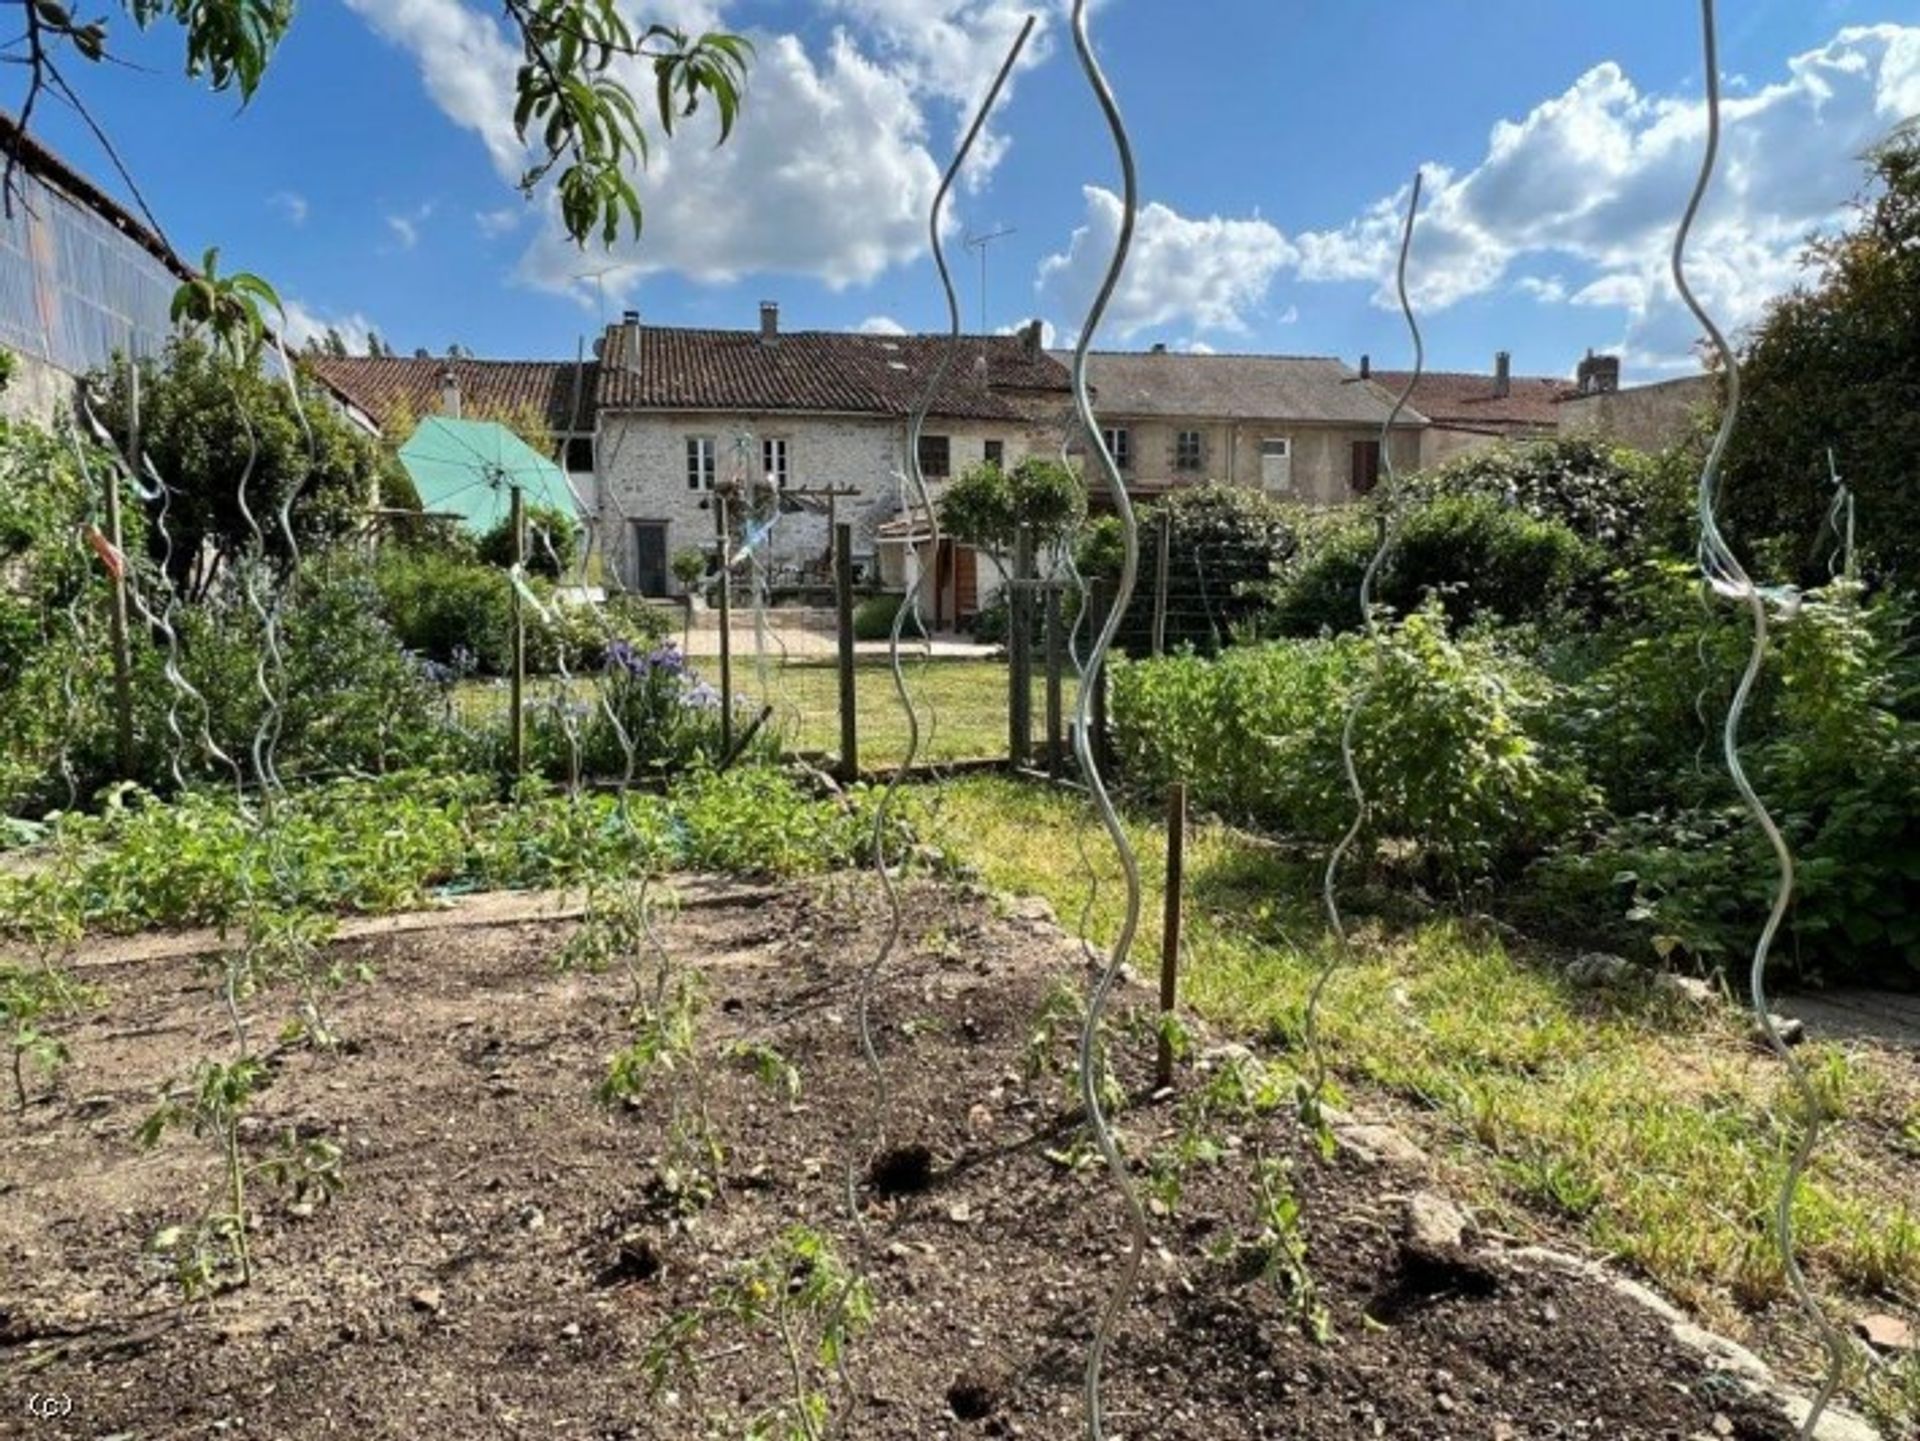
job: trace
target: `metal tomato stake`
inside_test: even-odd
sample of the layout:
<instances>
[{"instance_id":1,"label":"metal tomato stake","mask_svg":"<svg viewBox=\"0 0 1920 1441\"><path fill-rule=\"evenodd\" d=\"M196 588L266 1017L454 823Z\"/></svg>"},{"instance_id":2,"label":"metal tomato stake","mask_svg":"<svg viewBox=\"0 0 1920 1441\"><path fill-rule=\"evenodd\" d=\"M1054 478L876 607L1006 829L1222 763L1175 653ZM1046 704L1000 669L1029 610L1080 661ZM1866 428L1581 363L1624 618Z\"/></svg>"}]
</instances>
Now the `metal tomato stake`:
<instances>
[{"instance_id":1,"label":"metal tomato stake","mask_svg":"<svg viewBox=\"0 0 1920 1441\"><path fill-rule=\"evenodd\" d=\"M1687 241L1717 165L1721 120L1714 0L1701 0L1708 127L1702 165L1675 236L1671 260L1675 287L1720 356L1726 381L1726 407L1698 482L1699 565L1713 592L1744 605L1752 626L1751 652L1721 729L1723 758L1732 783L1773 851L1777 867L1772 903L1755 946L1750 971L1750 996L1757 1022L1774 1054L1779 1058L1806 1111L1806 1125L1781 1185L1773 1219L1774 1236L1789 1288L1816 1331L1829 1360L1825 1377L1799 1429L1800 1441L1809 1441L1844 1379L1853 1347L1828 1319L1813 1294L1797 1259L1792 1214L1799 1185L1821 1133L1822 1103L1804 1068L1781 1037L1768 1003L1765 972L1775 937L1786 915L1796 881L1791 848L1749 780L1739 754L1739 727L1765 662L1768 645L1768 601L1779 602L1788 618L1798 608L1799 594L1791 588L1762 588L1753 582L1730 547L1718 521L1722 460L1737 423L1741 396L1738 359L1725 336L1688 285L1684 264Z\"/></svg>"},{"instance_id":2,"label":"metal tomato stake","mask_svg":"<svg viewBox=\"0 0 1920 1441\"><path fill-rule=\"evenodd\" d=\"M1125 884L1124 915L1110 959L1093 986L1079 1043L1078 1072L1081 1095L1097 1145L1124 1200L1129 1218L1129 1247L1120 1275L1099 1313L1083 1379L1089 1441L1103 1441L1102 1372L1106 1350L1135 1288L1148 1239L1145 1214L1119 1153L1101 1101L1099 1081L1100 1032L1109 999L1129 955L1141 917L1141 883L1137 859L1099 769L1092 738L1094 699L1104 665L1137 583L1140 554L1139 527L1121 475L1100 428L1089 396L1087 374L1088 351L1118 284L1131 248L1138 208L1138 181L1131 144L1114 96L1092 48L1087 29L1086 0L1075 0L1071 17L1075 49L1114 140L1123 180L1122 216L1112 256L1080 331L1072 367L1074 407L1122 524L1124 562L1117 592L1096 637L1076 706L1076 755L1093 800L1121 863Z\"/></svg>"},{"instance_id":3,"label":"metal tomato stake","mask_svg":"<svg viewBox=\"0 0 1920 1441\"><path fill-rule=\"evenodd\" d=\"M1318 1031L1319 1010L1327 984L1338 965L1349 954L1349 938L1337 896L1338 871L1369 820L1370 803L1357 766L1354 743L1359 719L1371 688L1363 683L1349 702L1342 730L1341 747L1343 770L1356 808L1353 820L1328 857L1323 879L1323 903L1336 942L1310 991L1303 1021L1303 1035L1313 1073L1302 1101L1302 1118L1316 1129L1323 1122L1320 1109L1328 1070ZM1373 597L1373 587L1392 551L1398 498L1396 475L1391 453L1392 429L1418 383L1424 367L1424 343L1408 295L1406 277L1412 239L1422 191L1422 173L1415 170L1398 254L1396 281L1398 301L1412 339L1415 364L1381 428L1380 453L1385 480L1378 544L1362 576L1358 594L1359 609L1368 640L1378 639L1379 621Z\"/></svg>"}]
</instances>

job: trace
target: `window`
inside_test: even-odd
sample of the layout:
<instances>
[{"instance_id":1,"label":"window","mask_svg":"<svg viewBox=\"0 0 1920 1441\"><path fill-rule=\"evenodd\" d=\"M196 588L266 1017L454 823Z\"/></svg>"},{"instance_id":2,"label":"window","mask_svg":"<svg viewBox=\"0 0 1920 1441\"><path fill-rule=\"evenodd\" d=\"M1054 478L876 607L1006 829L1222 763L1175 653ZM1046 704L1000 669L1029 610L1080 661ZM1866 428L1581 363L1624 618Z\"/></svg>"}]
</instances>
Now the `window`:
<instances>
[{"instance_id":1,"label":"window","mask_svg":"<svg viewBox=\"0 0 1920 1441\"><path fill-rule=\"evenodd\" d=\"M577 474L593 472L595 467L593 438L590 434L568 436L565 446L565 465L568 472Z\"/></svg>"},{"instance_id":2,"label":"window","mask_svg":"<svg viewBox=\"0 0 1920 1441\"><path fill-rule=\"evenodd\" d=\"M763 459L763 470L767 483L775 489L786 490L790 481L788 440L784 438L767 438L762 441Z\"/></svg>"},{"instance_id":3,"label":"window","mask_svg":"<svg viewBox=\"0 0 1920 1441\"><path fill-rule=\"evenodd\" d=\"M1352 474L1351 487L1354 494L1363 495L1371 492L1378 482L1381 466L1380 444L1378 440L1353 441L1352 448Z\"/></svg>"},{"instance_id":4,"label":"window","mask_svg":"<svg viewBox=\"0 0 1920 1441\"><path fill-rule=\"evenodd\" d=\"M919 466L924 476L932 478L947 478L950 474L950 437L924 435L920 437L918 448Z\"/></svg>"},{"instance_id":5,"label":"window","mask_svg":"<svg viewBox=\"0 0 1920 1441\"><path fill-rule=\"evenodd\" d=\"M1004 441L996 439L989 439L984 442L984 461L998 468L1004 468L1005 462L1005 446Z\"/></svg>"},{"instance_id":6,"label":"window","mask_svg":"<svg viewBox=\"0 0 1920 1441\"><path fill-rule=\"evenodd\" d=\"M1183 472L1198 472L1205 468L1205 446L1203 433L1195 430L1177 431L1174 458L1174 469Z\"/></svg>"},{"instance_id":7,"label":"window","mask_svg":"<svg viewBox=\"0 0 1920 1441\"><path fill-rule=\"evenodd\" d=\"M690 490L712 490L715 484L716 466L716 440L710 436L691 436L686 438L687 483Z\"/></svg>"},{"instance_id":8,"label":"window","mask_svg":"<svg viewBox=\"0 0 1920 1441\"><path fill-rule=\"evenodd\" d=\"M1289 437L1264 437L1260 445L1260 461L1263 486L1270 491L1282 492L1291 490L1291 446Z\"/></svg>"},{"instance_id":9,"label":"window","mask_svg":"<svg viewBox=\"0 0 1920 1441\"><path fill-rule=\"evenodd\" d=\"M1130 432L1125 428L1107 428L1102 431L1104 441L1117 467L1123 471L1131 469Z\"/></svg>"}]
</instances>

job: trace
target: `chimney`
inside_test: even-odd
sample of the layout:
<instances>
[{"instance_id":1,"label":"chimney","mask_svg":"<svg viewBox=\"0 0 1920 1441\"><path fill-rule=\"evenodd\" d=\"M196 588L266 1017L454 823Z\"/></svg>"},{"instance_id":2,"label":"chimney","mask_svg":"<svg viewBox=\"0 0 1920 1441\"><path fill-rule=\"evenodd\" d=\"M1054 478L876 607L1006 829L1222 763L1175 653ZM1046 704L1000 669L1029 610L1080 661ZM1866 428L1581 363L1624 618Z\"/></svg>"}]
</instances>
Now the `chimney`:
<instances>
[{"instance_id":1,"label":"chimney","mask_svg":"<svg viewBox=\"0 0 1920 1441\"><path fill-rule=\"evenodd\" d=\"M762 301L759 308L760 314L760 333L762 341L769 344L776 342L779 334L779 306L777 302L769 301Z\"/></svg>"},{"instance_id":2,"label":"chimney","mask_svg":"<svg viewBox=\"0 0 1920 1441\"><path fill-rule=\"evenodd\" d=\"M1036 317L1024 327L1020 334L1025 356L1030 360L1038 360L1042 352L1042 321Z\"/></svg>"},{"instance_id":3,"label":"chimney","mask_svg":"<svg viewBox=\"0 0 1920 1441\"><path fill-rule=\"evenodd\" d=\"M458 420L462 415L462 402L460 386L454 369L449 365L442 373L441 382L441 399L440 403L441 415Z\"/></svg>"},{"instance_id":4,"label":"chimney","mask_svg":"<svg viewBox=\"0 0 1920 1441\"><path fill-rule=\"evenodd\" d=\"M1163 355L1167 353L1167 346L1165 342L1157 342L1152 345L1151 351L1154 355Z\"/></svg>"},{"instance_id":5,"label":"chimney","mask_svg":"<svg viewBox=\"0 0 1920 1441\"><path fill-rule=\"evenodd\" d=\"M1366 380L1371 380L1371 366L1369 354L1364 354L1360 357L1359 368L1359 379Z\"/></svg>"},{"instance_id":6,"label":"chimney","mask_svg":"<svg viewBox=\"0 0 1920 1441\"><path fill-rule=\"evenodd\" d=\"M1507 398L1511 392L1511 356L1507 350L1496 351L1494 373L1494 388L1493 393L1496 398Z\"/></svg>"},{"instance_id":7,"label":"chimney","mask_svg":"<svg viewBox=\"0 0 1920 1441\"><path fill-rule=\"evenodd\" d=\"M1621 361L1617 355L1597 355L1591 349L1579 363L1577 371L1577 390L1580 395L1589 395L1615 392L1619 389Z\"/></svg>"}]
</instances>

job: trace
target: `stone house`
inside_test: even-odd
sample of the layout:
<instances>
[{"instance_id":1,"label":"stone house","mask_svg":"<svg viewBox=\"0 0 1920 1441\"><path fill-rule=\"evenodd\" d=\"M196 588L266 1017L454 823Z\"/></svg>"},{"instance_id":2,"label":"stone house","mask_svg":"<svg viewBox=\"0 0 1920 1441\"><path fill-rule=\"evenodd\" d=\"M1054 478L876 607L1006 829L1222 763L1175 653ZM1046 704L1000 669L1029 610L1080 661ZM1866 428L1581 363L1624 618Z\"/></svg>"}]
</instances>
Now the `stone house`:
<instances>
[{"instance_id":1,"label":"stone house","mask_svg":"<svg viewBox=\"0 0 1920 1441\"><path fill-rule=\"evenodd\" d=\"M645 325L631 312L596 346L596 463L603 534L621 584L647 595L678 591L668 567L682 549L712 550L717 530L716 487L732 481L756 517L743 528L778 583L825 582L833 520L852 522L856 559L870 579L904 588L926 563L937 567L933 623L947 625L975 613L992 591L994 578L971 551L943 540L938 557L925 554L928 538L901 524L909 417L945 362L919 447L922 468L933 488L989 458L1009 465L1056 448L1070 400L1067 371L1041 348L1035 325L1013 336L878 335L781 330L777 305L764 304L755 330L699 330Z\"/></svg>"},{"instance_id":2,"label":"stone house","mask_svg":"<svg viewBox=\"0 0 1920 1441\"><path fill-rule=\"evenodd\" d=\"M1151 499L1175 489L1210 482L1256 487L1279 497L1320 505L1345 503L1372 490L1381 472L1381 433L1392 404L1384 390L1333 358L1177 353L1158 346L1147 352L1092 352L1088 359L1088 377L1103 430L1133 499ZM1397 467L1411 468L1419 463L1425 416L1410 408L1394 423L1392 458ZM1055 352L1064 366L1071 363L1070 353Z\"/></svg>"}]
</instances>

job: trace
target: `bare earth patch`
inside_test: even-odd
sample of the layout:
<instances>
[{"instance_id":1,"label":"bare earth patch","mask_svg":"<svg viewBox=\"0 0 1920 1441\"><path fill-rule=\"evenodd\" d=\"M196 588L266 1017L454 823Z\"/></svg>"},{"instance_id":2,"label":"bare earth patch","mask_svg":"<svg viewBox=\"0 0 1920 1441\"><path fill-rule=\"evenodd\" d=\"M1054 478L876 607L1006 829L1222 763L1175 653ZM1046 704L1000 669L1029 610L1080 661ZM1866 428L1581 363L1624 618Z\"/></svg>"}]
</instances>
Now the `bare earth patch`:
<instances>
[{"instance_id":1,"label":"bare earth patch","mask_svg":"<svg viewBox=\"0 0 1920 1441\"><path fill-rule=\"evenodd\" d=\"M786 1385L787 1363L767 1337L717 1335L698 1378L650 1395L642 1370L649 1339L788 1226L804 1222L860 1254L840 1190L847 1155L878 1146L853 1028L856 977L881 932L871 881L856 879L858 907L797 888L684 911L661 927L673 958L705 971L709 1106L728 1155L720 1195L677 1225L653 1188L666 1106L606 1107L593 1096L610 1054L626 1042L624 980L552 969L572 922L385 936L345 944L378 977L343 994L333 1019L349 1045L335 1054L280 1054L249 1140L291 1127L344 1148L347 1190L307 1215L257 1191L253 1286L186 1309L142 1248L162 1225L197 1214L220 1173L210 1144L179 1136L143 1153L132 1137L160 1085L228 1045L219 1006L190 959L133 959L86 968L109 1002L70 1033L75 1058L56 1095L0 1122L0 1434L42 1437L734 1437ZM1609 1438L1786 1437L1782 1420L1741 1400L1656 1318L1587 1278L1554 1270L1408 1253L1399 1231L1414 1175L1346 1153L1324 1163L1285 1109L1224 1134L1224 1160L1192 1171L1176 1211L1156 1219L1141 1290L1108 1361L1109 1436L1119 1438ZM1048 927L996 916L985 902L929 886L908 894L908 929L876 1003L876 1039L896 1096L886 1142L928 1148L912 1182L867 1195L876 1325L853 1343L838 1435L877 1438L1082 1435L1081 1373L1092 1320L1126 1244L1122 1207L1101 1170L1060 1164L1075 1142L1059 1078L1028 1079L1021 1063L1036 1016L1057 981L1082 979L1075 956ZM1255 1231L1252 1155L1289 1160L1310 1275L1331 1315L1331 1339L1314 1342L1275 1286L1220 1258L1228 1242ZM771 1044L800 1070L796 1104L718 1052L733 1039ZM1174 1104L1161 1099L1123 1117L1137 1155L1171 1135ZM28 1420L32 1393L71 1397L65 1419ZM272 1035L286 998L263 995L252 1006L259 1035Z\"/></svg>"}]
</instances>

